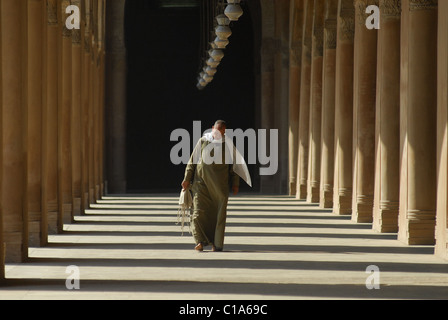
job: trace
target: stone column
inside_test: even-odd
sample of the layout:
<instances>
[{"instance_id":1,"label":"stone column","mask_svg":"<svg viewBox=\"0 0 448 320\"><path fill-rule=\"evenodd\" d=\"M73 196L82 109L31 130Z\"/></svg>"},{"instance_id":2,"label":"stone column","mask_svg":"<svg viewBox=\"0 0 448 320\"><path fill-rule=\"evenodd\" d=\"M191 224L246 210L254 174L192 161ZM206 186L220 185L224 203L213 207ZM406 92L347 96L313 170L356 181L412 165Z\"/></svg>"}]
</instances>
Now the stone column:
<instances>
[{"instance_id":1,"label":"stone column","mask_svg":"<svg viewBox=\"0 0 448 320\"><path fill-rule=\"evenodd\" d=\"M92 133L93 155L93 186L94 198L96 202L99 198L99 178L98 180L99 172L99 137L98 133L99 107L99 103L98 99L99 95L99 78L98 61L99 57L98 38L97 20L98 19L94 18L94 23L95 29L93 49L93 59L94 57L93 66L93 102L92 106L93 112L92 118L93 122ZM97 16L97 12L94 8L95 17ZM98 4L96 0L94 0L94 4Z\"/></svg>"},{"instance_id":2,"label":"stone column","mask_svg":"<svg viewBox=\"0 0 448 320\"><path fill-rule=\"evenodd\" d=\"M305 15L303 39L302 55L300 103L299 136L298 174L297 183L297 199L307 199L308 160L309 156L309 128L311 85L311 64L313 19L314 5L314 0L305 0Z\"/></svg>"},{"instance_id":3,"label":"stone column","mask_svg":"<svg viewBox=\"0 0 448 320\"><path fill-rule=\"evenodd\" d=\"M401 149L402 153L400 195L399 226L398 239L408 244L434 244L434 239L437 186L436 175L436 149L437 73L437 0L402 0L401 65Z\"/></svg>"},{"instance_id":4,"label":"stone column","mask_svg":"<svg viewBox=\"0 0 448 320\"><path fill-rule=\"evenodd\" d=\"M380 0L379 4L381 16L381 27L378 33L377 95L376 108L376 155L373 221L373 229L378 232L398 232L399 193L400 133L400 44L401 0Z\"/></svg>"},{"instance_id":5,"label":"stone column","mask_svg":"<svg viewBox=\"0 0 448 320\"><path fill-rule=\"evenodd\" d=\"M84 28L82 34L82 43L83 47L82 62L82 80L81 85L82 112L81 149L82 168L81 181L81 212L84 213L89 206L89 126L89 110L91 106L90 103L90 90L92 90L90 83L91 46L91 25L90 21L91 17L90 8L90 0L86 0L83 13L84 17Z\"/></svg>"},{"instance_id":6,"label":"stone column","mask_svg":"<svg viewBox=\"0 0 448 320\"><path fill-rule=\"evenodd\" d=\"M42 210L41 233L41 246L47 245L48 240L48 233L53 234L57 232L58 210L58 47L60 32L58 25L57 0L46 0L46 17L44 55L44 85L42 117Z\"/></svg>"},{"instance_id":7,"label":"stone column","mask_svg":"<svg viewBox=\"0 0 448 320\"><path fill-rule=\"evenodd\" d=\"M99 164L100 168L99 170L100 192L100 199L105 193L105 182L106 173L105 164L105 147L106 143L105 130L105 114L106 116L105 103L106 96L105 92L106 84L105 86L106 77L105 79L106 61L106 49L105 45L106 33L106 0L101 0L99 14L100 28L99 32L100 62L99 70L100 74L100 93L99 102L100 106L99 119L100 146L99 159Z\"/></svg>"},{"instance_id":8,"label":"stone column","mask_svg":"<svg viewBox=\"0 0 448 320\"><path fill-rule=\"evenodd\" d=\"M274 129L274 122L273 122L275 106L274 89L274 56L276 41L272 38L262 38L261 55L261 87L262 85L261 94L261 128L266 129L268 133L270 129ZM275 193L276 189L274 184L275 176L260 176L260 189L261 193L270 194ZM267 149L269 151L269 140L267 137Z\"/></svg>"},{"instance_id":9,"label":"stone column","mask_svg":"<svg viewBox=\"0 0 448 320\"><path fill-rule=\"evenodd\" d=\"M72 177L72 191L73 202L72 216L81 215L81 136L81 69L82 71L81 64L81 29L74 29L71 31L72 45L72 88L71 92L72 96L71 117L71 143ZM71 4L81 8L81 0L71 0Z\"/></svg>"},{"instance_id":10,"label":"stone column","mask_svg":"<svg viewBox=\"0 0 448 320\"><path fill-rule=\"evenodd\" d=\"M72 40L71 31L66 28L65 22L69 15L66 12L66 7L71 3L67 0L61 0L61 26L62 38L60 52L61 65L59 78L60 88L61 88L58 115L59 121L58 132L58 157L59 155L58 163L59 167L58 178L58 182L59 194L58 192L59 203L58 231L63 232L63 223L70 223L72 220L72 172L71 149L71 118L72 96Z\"/></svg>"},{"instance_id":11,"label":"stone column","mask_svg":"<svg viewBox=\"0 0 448 320\"><path fill-rule=\"evenodd\" d=\"M290 77L289 84L289 195L296 195L297 191L297 175L298 155L299 125L300 103L301 71L302 35L303 37L303 0L292 0L291 3L290 30L290 66L289 73Z\"/></svg>"},{"instance_id":12,"label":"stone column","mask_svg":"<svg viewBox=\"0 0 448 320\"><path fill-rule=\"evenodd\" d=\"M439 25L438 32L438 116L438 138L437 142L438 148L438 181L437 185L438 189L437 197L436 238L436 243L435 252L437 256L448 259L448 165L448 73L448 1L439 1L439 16L438 21Z\"/></svg>"},{"instance_id":13,"label":"stone column","mask_svg":"<svg viewBox=\"0 0 448 320\"><path fill-rule=\"evenodd\" d=\"M3 0L0 4L1 15L0 19L1 27L1 76L2 91L1 98L1 127L2 131L1 140L1 162L0 209L3 225L3 234L5 263L16 263L21 262L27 257L27 246L24 242L24 219L23 196L25 191L24 180L24 174L25 168L23 142L24 114L24 104L22 96L24 50L23 46L25 21L23 17L26 2L14 0Z\"/></svg>"},{"instance_id":14,"label":"stone column","mask_svg":"<svg viewBox=\"0 0 448 320\"><path fill-rule=\"evenodd\" d=\"M3 284L5 281L5 247L3 233L4 233L3 222L3 217L2 206L0 203L0 284ZM2 45L3 47L2 32L0 32L0 113L3 114L3 107L2 109L3 101L3 60L2 58L3 54ZM0 198L2 193L3 187L1 181L3 181L2 177L3 169L3 153L2 149L3 145L3 121L0 120ZM3 15L2 5L0 2L0 25L3 29L2 19Z\"/></svg>"},{"instance_id":15,"label":"stone column","mask_svg":"<svg viewBox=\"0 0 448 320\"><path fill-rule=\"evenodd\" d=\"M95 153L94 138L95 119L94 117L95 101L94 96L95 98L95 70L96 52L95 31L93 20L94 22L93 0L91 0L91 36L90 43L91 47L90 62L90 76L89 74L90 79L89 83L91 88L89 92L89 112L88 116L89 122L88 126L89 146L89 179L88 177L89 185L89 203L94 204L96 201L95 193L94 164L94 151Z\"/></svg>"},{"instance_id":16,"label":"stone column","mask_svg":"<svg viewBox=\"0 0 448 320\"><path fill-rule=\"evenodd\" d=\"M96 48L95 71L95 76L96 80L95 87L95 124L95 195L96 199L101 199L103 188L102 173L103 167L102 162L103 136L102 132L103 128L103 101L104 89L103 85L104 79L103 70L104 72L103 63L104 52L103 29L103 0L95 0L96 6L95 20L96 38Z\"/></svg>"},{"instance_id":17,"label":"stone column","mask_svg":"<svg viewBox=\"0 0 448 320\"><path fill-rule=\"evenodd\" d=\"M270 129L274 129L274 123L273 121L275 109L274 83L275 85L274 74L274 54L278 45L274 38L274 27L275 23L274 14L274 3L270 0L260 0L262 12L262 20L261 61L261 115L260 120L262 129L266 129L268 133ZM275 183L276 175L274 176L260 176L260 192L266 194L271 194L276 192ZM267 144L269 144L269 137L267 137ZM267 145L267 150L269 150L269 145Z\"/></svg>"},{"instance_id":18,"label":"stone column","mask_svg":"<svg viewBox=\"0 0 448 320\"><path fill-rule=\"evenodd\" d=\"M42 21L44 4L42 0L28 0L26 3L26 15L27 19L26 42L27 52L24 58L26 69L26 82L24 87L25 107L25 128L24 143L26 167L26 190L24 196L24 206L25 214L28 218L28 231L24 238L28 238L28 244L32 246L40 246L41 218L41 196L42 180L41 172L42 158L41 154L42 138L42 64L43 34Z\"/></svg>"},{"instance_id":19,"label":"stone column","mask_svg":"<svg viewBox=\"0 0 448 320\"><path fill-rule=\"evenodd\" d=\"M352 147L353 143L353 92L354 28L355 12L352 0L340 0L338 11L338 35L337 39L338 43L336 53L336 94L335 117L335 165L334 188L334 214L351 214L352 210L352 155L353 151Z\"/></svg>"},{"instance_id":20,"label":"stone column","mask_svg":"<svg viewBox=\"0 0 448 320\"><path fill-rule=\"evenodd\" d=\"M274 115L275 126L278 130L278 142L279 162L277 175L279 184L276 187L278 193L285 194L288 192L288 141L288 131L289 123L288 119L289 111L289 56L290 52L289 47L289 27L290 5L290 0L279 0L275 2L275 37L278 42L277 50L275 56L275 85L274 83L276 107Z\"/></svg>"},{"instance_id":21,"label":"stone column","mask_svg":"<svg viewBox=\"0 0 448 320\"><path fill-rule=\"evenodd\" d=\"M319 203L320 179L321 140L322 97L323 58L323 39L324 17L324 2L321 0L314 0L314 12L312 38L312 57L310 95L310 107L309 130L309 147L307 193L307 202Z\"/></svg>"},{"instance_id":22,"label":"stone column","mask_svg":"<svg viewBox=\"0 0 448 320\"><path fill-rule=\"evenodd\" d=\"M100 135L100 108L101 84L100 69L101 57L100 12L100 6L101 0L93 0L93 25L95 30L94 33L94 59L93 64L94 76L93 89L94 87L93 98L94 99L93 106L93 138L94 150L93 154L94 160L94 195L95 201L100 199L100 150L101 146Z\"/></svg>"},{"instance_id":23,"label":"stone column","mask_svg":"<svg viewBox=\"0 0 448 320\"><path fill-rule=\"evenodd\" d=\"M371 223L373 218L374 177L375 169L375 116L376 94L377 44L377 35L378 33L376 29L369 30L366 26L366 21L368 17L366 13L366 8L371 5L378 5L378 0L355 0L355 31L354 72L353 139L353 177L352 220L356 222L365 223Z\"/></svg>"},{"instance_id":24,"label":"stone column","mask_svg":"<svg viewBox=\"0 0 448 320\"><path fill-rule=\"evenodd\" d=\"M321 139L321 155L320 208L333 208L333 203L334 164L334 148L335 110L335 83L337 32L337 1L325 0L325 7L324 43L323 66L322 110Z\"/></svg>"}]
</instances>

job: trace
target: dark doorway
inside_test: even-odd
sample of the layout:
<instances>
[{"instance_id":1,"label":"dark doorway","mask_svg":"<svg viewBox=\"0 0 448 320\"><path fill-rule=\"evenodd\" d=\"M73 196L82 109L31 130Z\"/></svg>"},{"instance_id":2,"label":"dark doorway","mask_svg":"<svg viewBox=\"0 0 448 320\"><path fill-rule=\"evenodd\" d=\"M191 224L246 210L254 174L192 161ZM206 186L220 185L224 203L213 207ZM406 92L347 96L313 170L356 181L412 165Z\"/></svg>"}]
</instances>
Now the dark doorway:
<instances>
[{"instance_id":1,"label":"dark doorway","mask_svg":"<svg viewBox=\"0 0 448 320\"><path fill-rule=\"evenodd\" d=\"M233 34L230 39L230 44L225 51L225 56L212 83L207 86L205 90L199 91L196 86L198 73L202 67L200 44L201 27L199 7L194 5L194 1L187 1L190 5L176 6L176 1L169 1L171 5L167 6L160 5L164 1L145 0L127 1L125 23L126 41L128 57L127 104L127 193L178 192L184 175L185 165L173 165L170 160L170 150L177 142L170 142L171 132L178 128L187 129L192 136L193 121L202 121L202 131L212 126L216 119L226 119L229 128L245 130L249 128L257 129L254 64L254 35L251 15L248 7L244 5L245 13L241 19L231 25ZM249 165L255 188L250 189L242 183L242 191L258 190L258 183L256 165Z\"/></svg>"}]
</instances>

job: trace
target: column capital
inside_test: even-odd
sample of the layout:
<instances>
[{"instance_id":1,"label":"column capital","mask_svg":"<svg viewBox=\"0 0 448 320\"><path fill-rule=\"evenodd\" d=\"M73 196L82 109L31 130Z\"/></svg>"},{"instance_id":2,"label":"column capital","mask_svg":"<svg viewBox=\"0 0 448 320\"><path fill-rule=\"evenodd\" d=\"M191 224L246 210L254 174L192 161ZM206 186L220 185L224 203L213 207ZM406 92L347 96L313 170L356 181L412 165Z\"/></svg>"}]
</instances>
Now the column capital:
<instances>
[{"instance_id":1,"label":"column capital","mask_svg":"<svg viewBox=\"0 0 448 320\"><path fill-rule=\"evenodd\" d=\"M378 6L379 4L379 0L353 0L354 6L359 8L363 8L365 12L365 10L366 8L371 5L375 5Z\"/></svg>"},{"instance_id":2,"label":"column capital","mask_svg":"<svg viewBox=\"0 0 448 320\"><path fill-rule=\"evenodd\" d=\"M84 35L84 49L87 54L91 52L91 38L90 29L89 31L88 27L86 23L86 27Z\"/></svg>"},{"instance_id":3,"label":"column capital","mask_svg":"<svg viewBox=\"0 0 448 320\"><path fill-rule=\"evenodd\" d=\"M354 42L355 24L355 8L352 0L341 0L338 11L338 21L339 29L341 40L350 42Z\"/></svg>"},{"instance_id":4,"label":"column capital","mask_svg":"<svg viewBox=\"0 0 448 320\"><path fill-rule=\"evenodd\" d=\"M336 49L337 43L337 20L335 19L327 19L325 20L324 29L324 36L325 34L324 41L324 48L327 49Z\"/></svg>"},{"instance_id":5,"label":"column capital","mask_svg":"<svg viewBox=\"0 0 448 320\"><path fill-rule=\"evenodd\" d=\"M62 24L62 34L63 38L71 38L72 34L72 30L69 30L66 26L64 17L67 17L66 8L70 5L70 1L68 0L62 0L61 3L61 14L63 23Z\"/></svg>"},{"instance_id":6,"label":"column capital","mask_svg":"<svg viewBox=\"0 0 448 320\"><path fill-rule=\"evenodd\" d=\"M79 29L73 29L72 32L71 37L72 35L72 44L76 45L80 45L81 43L81 30ZM81 9L81 1L79 0L71 0L71 5L74 5Z\"/></svg>"},{"instance_id":7,"label":"column capital","mask_svg":"<svg viewBox=\"0 0 448 320\"><path fill-rule=\"evenodd\" d=\"M438 0L410 0L409 3L409 7L410 11L423 10L430 10L437 9L438 7Z\"/></svg>"},{"instance_id":8,"label":"column capital","mask_svg":"<svg viewBox=\"0 0 448 320\"><path fill-rule=\"evenodd\" d=\"M262 63L262 71L265 72L272 72L274 69L274 55L279 49L281 44L280 43L279 39L271 38L266 38L262 39L261 53Z\"/></svg>"},{"instance_id":9,"label":"column capital","mask_svg":"<svg viewBox=\"0 0 448 320\"><path fill-rule=\"evenodd\" d=\"M316 50L314 54L316 56L323 56L324 42L324 27L321 25L316 25L314 26L313 35L315 44L315 48Z\"/></svg>"},{"instance_id":10,"label":"column capital","mask_svg":"<svg viewBox=\"0 0 448 320\"><path fill-rule=\"evenodd\" d=\"M354 14L352 15L348 15L340 16L339 18L341 26L340 29L341 35L341 39L347 41L353 42L354 40L355 26L355 16Z\"/></svg>"},{"instance_id":11,"label":"column capital","mask_svg":"<svg viewBox=\"0 0 448 320\"><path fill-rule=\"evenodd\" d=\"M380 11L382 16L391 17L401 17L401 0L379 0L379 5Z\"/></svg>"},{"instance_id":12,"label":"column capital","mask_svg":"<svg viewBox=\"0 0 448 320\"><path fill-rule=\"evenodd\" d=\"M366 8L370 5L377 5L378 7L379 0L353 0L353 2L355 7L357 6Z\"/></svg>"},{"instance_id":13,"label":"column capital","mask_svg":"<svg viewBox=\"0 0 448 320\"><path fill-rule=\"evenodd\" d=\"M290 45L290 66L298 66L301 64L302 52L302 41L292 41Z\"/></svg>"},{"instance_id":14,"label":"column capital","mask_svg":"<svg viewBox=\"0 0 448 320\"><path fill-rule=\"evenodd\" d=\"M283 44L280 49L281 58L282 64L283 67L288 68L290 67L290 48L289 44Z\"/></svg>"},{"instance_id":15,"label":"column capital","mask_svg":"<svg viewBox=\"0 0 448 320\"><path fill-rule=\"evenodd\" d=\"M379 4L379 0L354 0L354 5L356 13L357 23L362 26L364 26L367 19L369 15L366 11L367 7L371 5L375 5L378 6Z\"/></svg>"},{"instance_id":16,"label":"column capital","mask_svg":"<svg viewBox=\"0 0 448 320\"><path fill-rule=\"evenodd\" d=\"M50 26L55 26L59 23L58 22L57 5L56 0L47 0L46 4L47 12L47 24Z\"/></svg>"},{"instance_id":17,"label":"column capital","mask_svg":"<svg viewBox=\"0 0 448 320\"><path fill-rule=\"evenodd\" d=\"M262 56L269 56L273 55L280 50L281 46L281 43L279 39L273 38L263 38L262 41L261 52Z\"/></svg>"},{"instance_id":18,"label":"column capital","mask_svg":"<svg viewBox=\"0 0 448 320\"><path fill-rule=\"evenodd\" d=\"M81 31L77 29L73 29L71 33L72 43L72 44L76 45L80 45L81 43Z\"/></svg>"},{"instance_id":19,"label":"column capital","mask_svg":"<svg viewBox=\"0 0 448 320\"><path fill-rule=\"evenodd\" d=\"M325 45L324 43L325 49L336 49L337 45L337 30L335 29L327 29L326 27L325 32Z\"/></svg>"},{"instance_id":20,"label":"column capital","mask_svg":"<svg viewBox=\"0 0 448 320\"><path fill-rule=\"evenodd\" d=\"M303 40L303 45L311 49L312 47L312 35L307 33L306 32Z\"/></svg>"}]
</instances>

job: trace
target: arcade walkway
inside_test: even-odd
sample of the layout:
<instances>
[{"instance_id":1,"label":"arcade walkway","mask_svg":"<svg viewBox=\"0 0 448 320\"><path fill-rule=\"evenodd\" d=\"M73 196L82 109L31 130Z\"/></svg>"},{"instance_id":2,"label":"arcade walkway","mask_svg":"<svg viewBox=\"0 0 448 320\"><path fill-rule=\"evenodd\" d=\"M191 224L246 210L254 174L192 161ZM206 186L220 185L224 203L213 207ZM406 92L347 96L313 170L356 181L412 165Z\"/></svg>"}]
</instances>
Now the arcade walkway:
<instances>
[{"instance_id":1,"label":"arcade walkway","mask_svg":"<svg viewBox=\"0 0 448 320\"><path fill-rule=\"evenodd\" d=\"M247 196L231 197L225 251L216 253L207 250L202 253L195 252L188 231L182 238L180 227L175 225L177 213L176 196L122 197L105 197L87 211L85 215L76 217L75 223L66 225L63 234L49 236L50 244L46 247L30 248L30 262L6 265L7 286L0 288L0 299L233 299L336 299L448 298L448 263L436 257L432 246L408 246L396 240L396 234L381 234L372 232L370 224L353 223L348 216L339 216L294 198ZM65 284L67 276L66 268L71 265L79 266L80 273L80 290L67 290ZM380 271L380 290L366 289L366 268L370 265L377 265Z\"/></svg>"}]
</instances>

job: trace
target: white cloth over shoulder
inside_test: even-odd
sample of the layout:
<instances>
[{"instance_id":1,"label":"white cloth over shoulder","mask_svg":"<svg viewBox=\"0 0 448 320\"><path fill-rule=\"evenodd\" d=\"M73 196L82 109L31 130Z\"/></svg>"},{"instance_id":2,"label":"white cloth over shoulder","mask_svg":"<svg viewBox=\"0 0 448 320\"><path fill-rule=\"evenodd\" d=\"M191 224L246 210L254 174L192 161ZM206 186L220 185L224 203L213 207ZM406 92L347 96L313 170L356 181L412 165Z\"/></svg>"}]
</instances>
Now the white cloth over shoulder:
<instances>
[{"instance_id":1,"label":"white cloth over shoulder","mask_svg":"<svg viewBox=\"0 0 448 320\"><path fill-rule=\"evenodd\" d=\"M245 160L244 158L238 150L233 144L232 140L230 139L225 139L225 142L229 149L234 151L235 152L231 153L231 157L235 155L236 159L233 159L233 171L241 178L251 187L252 187L251 177Z\"/></svg>"},{"instance_id":2,"label":"white cloth over shoulder","mask_svg":"<svg viewBox=\"0 0 448 320\"><path fill-rule=\"evenodd\" d=\"M251 187L252 187L251 177L245 159L234 145L231 139L223 138L228 151L232 150L234 152L229 152L226 155L226 162L228 154L230 156L230 160L229 164L232 164L233 168L233 171ZM202 161L201 150L201 140L204 139L209 142L214 143L222 143L222 139L216 140L213 136L211 132L204 134L203 138L199 141L195 148L193 152L193 159L194 163L198 164Z\"/></svg>"}]
</instances>

